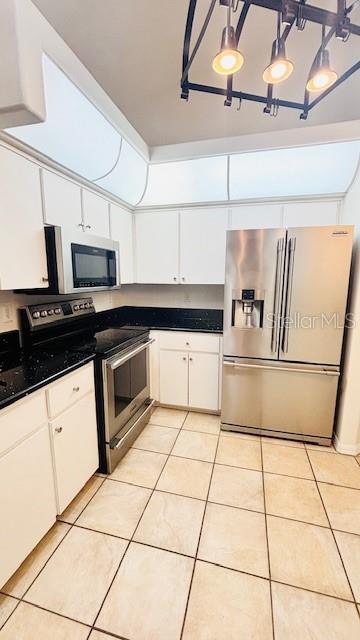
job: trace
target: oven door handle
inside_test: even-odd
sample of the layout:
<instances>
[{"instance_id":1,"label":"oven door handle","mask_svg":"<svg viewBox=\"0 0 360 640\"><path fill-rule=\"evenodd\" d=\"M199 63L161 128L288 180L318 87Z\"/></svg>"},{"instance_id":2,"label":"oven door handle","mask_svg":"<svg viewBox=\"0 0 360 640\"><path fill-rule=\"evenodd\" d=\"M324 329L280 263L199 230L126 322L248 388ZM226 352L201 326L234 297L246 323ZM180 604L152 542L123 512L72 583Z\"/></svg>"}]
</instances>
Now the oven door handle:
<instances>
[{"instance_id":1,"label":"oven door handle","mask_svg":"<svg viewBox=\"0 0 360 640\"><path fill-rule=\"evenodd\" d=\"M145 343L127 353L127 354L119 358L114 361L107 362L107 367L113 370L117 369L120 366L139 353L150 346L156 339L152 338Z\"/></svg>"}]
</instances>

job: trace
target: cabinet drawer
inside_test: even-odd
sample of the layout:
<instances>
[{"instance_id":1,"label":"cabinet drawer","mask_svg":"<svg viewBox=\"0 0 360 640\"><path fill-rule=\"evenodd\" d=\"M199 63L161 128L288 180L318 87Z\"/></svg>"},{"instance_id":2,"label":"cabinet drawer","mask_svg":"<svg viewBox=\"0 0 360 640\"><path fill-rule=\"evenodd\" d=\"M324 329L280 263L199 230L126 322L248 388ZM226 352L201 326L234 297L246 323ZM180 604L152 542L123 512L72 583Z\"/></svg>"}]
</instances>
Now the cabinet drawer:
<instances>
[{"instance_id":1,"label":"cabinet drawer","mask_svg":"<svg viewBox=\"0 0 360 640\"><path fill-rule=\"evenodd\" d=\"M0 456L6 451L11 448L18 442L22 440L38 428L47 423L47 415L45 391L43 390L17 402L9 408L3 409L0 413Z\"/></svg>"},{"instance_id":2,"label":"cabinet drawer","mask_svg":"<svg viewBox=\"0 0 360 640\"><path fill-rule=\"evenodd\" d=\"M219 353L220 349L220 337L213 334L207 334L184 332L169 331L160 333L159 338L159 343L160 349L173 349L214 353Z\"/></svg>"},{"instance_id":3,"label":"cabinet drawer","mask_svg":"<svg viewBox=\"0 0 360 640\"><path fill-rule=\"evenodd\" d=\"M94 383L93 362L87 365L78 369L74 372L61 379L47 388L47 392L49 416L52 418L58 415L65 410L82 397L94 389Z\"/></svg>"}]
</instances>

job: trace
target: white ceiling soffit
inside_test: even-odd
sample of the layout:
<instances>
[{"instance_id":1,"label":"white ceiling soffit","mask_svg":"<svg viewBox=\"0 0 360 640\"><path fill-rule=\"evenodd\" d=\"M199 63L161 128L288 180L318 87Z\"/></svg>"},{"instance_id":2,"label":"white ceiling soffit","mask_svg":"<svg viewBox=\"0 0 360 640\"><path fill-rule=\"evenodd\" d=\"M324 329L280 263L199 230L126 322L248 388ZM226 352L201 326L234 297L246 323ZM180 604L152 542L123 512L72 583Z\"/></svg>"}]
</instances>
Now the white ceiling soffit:
<instances>
[{"instance_id":1,"label":"white ceiling soffit","mask_svg":"<svg viewBox=\"0 0 360 640\"><path fill-rule=\"evenodd\" d=\"M167 205L186 203L194 203L224 201L228 200L227 179L227 156L212 157L178 162L149 165L148 185L140 206Z\"/></svg>"},{"instance_id":2,"label":"white ceiling soffit","mask_svg":"<svg viewBox=\"0 0 360 640\"><path fill-rule=\"evenodd\" d=\"M100 179L96 180L96 184L117 196L126 202L134 206L140 201L144 193L147 177L148 164L140 155L136 150L123 139L120 154L117 162L113 169L106 175Z\"/></svg>"},{"instance_id":3,"label":"white ceiling soffit","mask_svg":"<svg viewBox=\"0 0 360 640\"><path fill-rule=\"evenodd\" d=\"M359 159L360 149L360 141L347 142L286 149L263 151L177 162L150 165L147 189L140 206L159 206L218 201L260 199L265 198L302 196L345 193L349 187L355 173ZM229 182L229 194L226 190Z\"/></svg>"},{"instance_id":4,"label":"white ceiling soffit","mask_svg":"<svg viewBox=\"0 0 360 640\"><path fill-rule=\"evenodd\" d=\"M43 59L44 81L47 117L45 122L7 129L6 132L30 146L53 160L89 180L95 180L110 171L117 162L122 137L78 88L74 85L60 68L44 54Z\"/></svg>"}]
</instances>

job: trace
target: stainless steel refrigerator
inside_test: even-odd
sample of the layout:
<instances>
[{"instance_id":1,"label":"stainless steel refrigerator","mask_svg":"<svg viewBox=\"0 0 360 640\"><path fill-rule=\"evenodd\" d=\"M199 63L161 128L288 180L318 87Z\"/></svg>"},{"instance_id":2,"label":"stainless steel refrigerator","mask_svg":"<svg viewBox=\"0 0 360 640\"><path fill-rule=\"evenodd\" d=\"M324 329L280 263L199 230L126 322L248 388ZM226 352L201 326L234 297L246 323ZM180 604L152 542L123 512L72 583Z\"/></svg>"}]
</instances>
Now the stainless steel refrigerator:
<instances>
[{"instance_id":1,"label":"stainless steel refrigerator","mask_svg":"<svg viewBox=\"0 0 360 640\"><path fill-rule=\"evenodd\" d=\"M224 348L221 421L223 429L262 434L329 444L332 436L339 378L346 312L353 238L353 227L349 226L319 227L228 231L227 239L224 315Z\"/></svg>"}]
</instances>

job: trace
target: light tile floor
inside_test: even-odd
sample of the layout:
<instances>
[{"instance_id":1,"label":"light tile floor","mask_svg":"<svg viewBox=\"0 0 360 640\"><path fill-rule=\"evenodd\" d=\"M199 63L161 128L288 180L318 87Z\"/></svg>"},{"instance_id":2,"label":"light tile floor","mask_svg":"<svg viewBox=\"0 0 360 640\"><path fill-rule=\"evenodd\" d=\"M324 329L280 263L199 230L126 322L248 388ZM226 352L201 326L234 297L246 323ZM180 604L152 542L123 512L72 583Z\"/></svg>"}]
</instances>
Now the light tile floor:
<instances>
[{"instance_id":1,"label":"light tile floor","mask_svg":"<svg viewBox=\"0 0 360 640\"><path fill-rule=\"evenodd\" d=\"M0 640L112 640L249 640L360 640L360 457L343 456L330 449L233 433L220 433L220 419L214 416L157 408L149 424L110 477L94 476L0 593Z\"/></svg>"}]
</instances>

